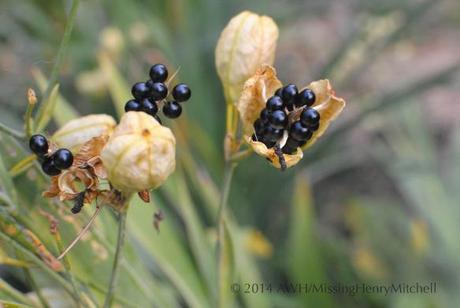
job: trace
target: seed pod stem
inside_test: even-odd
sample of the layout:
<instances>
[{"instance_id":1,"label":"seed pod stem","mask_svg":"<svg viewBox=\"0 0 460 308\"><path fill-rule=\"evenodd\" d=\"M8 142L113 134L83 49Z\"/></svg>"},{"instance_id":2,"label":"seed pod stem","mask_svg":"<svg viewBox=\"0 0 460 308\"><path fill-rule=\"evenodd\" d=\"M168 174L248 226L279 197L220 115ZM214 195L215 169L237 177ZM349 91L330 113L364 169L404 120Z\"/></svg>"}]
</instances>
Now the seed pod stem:
<instances>
[{"instance_id":1,"label":"seed pod stem","mask_svg":"<svg viewBox=\"0 0 460 308\"><path fill-rule=\"evenodd\" d=\"M32 114L34 109L37 102L37 98L34 90L30 88L29 88L27 93L28 103L25 115L25 133L27 138L31 137L33 133L33 119Z\"/></svg>"}]
</instances>

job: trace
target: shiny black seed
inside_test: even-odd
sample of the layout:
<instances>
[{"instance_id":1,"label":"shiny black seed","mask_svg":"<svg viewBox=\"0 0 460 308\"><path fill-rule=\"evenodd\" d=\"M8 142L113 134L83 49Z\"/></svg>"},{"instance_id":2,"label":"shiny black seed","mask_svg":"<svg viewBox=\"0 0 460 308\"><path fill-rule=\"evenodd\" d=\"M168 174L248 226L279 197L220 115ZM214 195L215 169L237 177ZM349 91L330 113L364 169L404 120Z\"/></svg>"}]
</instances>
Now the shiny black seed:
<instances>
[{"instance_id":1,"label":"shiny black seed","mask_svg":"<svg viewBox=\"0 0 460 308\"><path fill-rule=\"evenodd\" d=\"M291 147L287 145L286 145L282 148L282 152L285 154L293 154L297 151L297 147Z\"/></svg>"},{"instance_id":2,"label":"shiny black seed","mask_svg":"<svg viewBox=\"0 0 460 308\"><path fill-rule=\"evenodd\" d=\"M263 134L263 131L265 127L265 125L262 121L261 119L257 119L254 123L254 127L255 133L259 136Z\"/></svg>"},{"instance_id":3,"label":"shiny black seed","mask_svg":"<svg viewBox=\"0 0 460 308\"><path fill-rule=\"evenodd\" d=\"M163 113L166 117L171 118L176 118L180 116L182 112L182 108L177 102L173 101L171 102L167 102L163 107Z\"/></svg>"},{"instance_id":4,"label":"shiny black seed","mask_svg":"<svg viewBox=\"0 0 460 308\"><path fill-rule=\"evenodd\" d=\"M282 129L286 127L288 123L288 118L285 112L281 110L274 110L269 116L269 122L271 126L278 129Z\"/></svg>"},{"instance_id":5,"label":"shiny black seed","mask_svg":"<svg viewBox=\"0 0 460 308\"><path fill-rule=\"evenodd\" d=\"M271 148L275 146L276 142L277 141L271 141L264 139L261 141L262 140L258 140L262 142L268 147L266 148Z\"/></svg>"},{"instance_id":6,"label":"shiny black seed","mask_svg":"<svg viewBox=\"0 0 460 308\"><path fill-rule=\"evenodd\" d=\"M301 141L296 140L291 137L289 137L286 141L286 146L296 148L300 145Z\"/></svg>"},{"instance_id":7,"label":"shiny black seed","mask_svg":"<svg viewBox=\"0 0 460 308\"><path fill-rule=\"evenodd\" d=\"M269 116L270 114L269 110L265 109L263 109L260 114L259 117L264 124L267 123L268 123Z\"/></svg>"},{"instance_id":8,"label":"shiny black seed","mask_svg":"<svg viewBox=\"0 0 460 308\"><path fill-rule=\"evenodd\" d=\"M150 87L152 91L151 98L155 100L156 101L161 100L167 97L168 91L168 89L164 83L157 82L152 84L151 85Z\"/></svg>"},{"instance_id":9,"label":"shiny black seed","mask_svg":"<svg viewBox=\"0 0 460 308\"><path fill-rule=\"evenodd\" d=\"M281 97L275 95L268 99L266 104L266 108L271 111L280 110L284 109L283 108L283 101L281 98Z\"/></svg>"},{"instance_id":10,"label":"shiny black seed","mask_svg":"<svg viewBox=\"0 0 460 308\"><path fill-rule=\"evenodd\" d=\"M292 105L293 103L294 98L297 96L298 92L298 91L297 87L293 84L289 84L285 86L282 91L282 98L285 104L288 105Z\"/></svg>"},{"instance_id":11,"label":"shiny black seed","mask_svg":"<svg viewBox=\"0 0 460 308\"><path fill-rule=\"evenodd\" d=\"M317 123L316 125L309 127L310 130L314 132L318 130L319 128L320 123Z\"/></svg>"},{"instance_id":12,"label":"shiny black seed","mask_svg":"<svg viewBox=\"0 0 460 308\"><path fill-rule=\"evenodd\" d=\"M299 93L296 97L295 101L295 105L298 107L307 106L309 107L313 105L315 101L316 97L313 91L309 89L305 89Z\"/></svg>"},{"instance_id":13,"label":"shiny black seed","mask_svg":"<svg viewBox=\"0 0 460 308\"><path fill-rule=\"evenodd\" d=\"M298 140L298 141L302 141L310 139L312 135L312 133L308 128L304 127L300 121L296 121L298 122L294 122L291 126L289 134L291 138Z\"/></svg>"},{"instance_id":14,"label":"shiny black seed","mask_svg":"<svg viewBox=\"0 0 460 308\"><path fill-rule=\"evenodd\" d=\"M124 110L126 111L124 112L133 111L140 111L141 109L141 105L138 101L134 100L129 100L125 105Z\"/></svg>"},{"instance_id":15,"label":"shiny black seed","mask_svg":"<svg viewBox=\"0 0 460 308\"><path fill-rule=\"evenodd\" d=\"M45 136L38 134L31 136L30 140L29 141L29 147L33 153L40 157L42 157L48 153L48 142Z\"/></svg>"},{"instance_id":16,"label":"shiny black seed","mask_svg":"<svg viewBox=\"0 0 460 308\"><path fill-rule=\"evenodd\" d=\"M54 165L57 169L62 170L68 169L72 164L74 159L73 156L72 152L67 149L62 148L56 151L52 156L53 162L54 160Z\"/></svg>"},{"instance_id":17,"label":"shiny black seed","mask_svg":"<svg viewBox=\"0 0 460 308\"><path fill-rule=\"evenodd\" d=\"M53 176L59 175L61 171L58 169L56 167L52 158L46 158L41 165L43 172L48 175Z\"/></svg>"},{"instance_id":18,"label":"shiny black seed","mask_svg":"<svg viewBox=\"0 0 460 308\"><path fill-rule=\"evenodd\" d=\"M270 126L266 126L263 132L263 139L271 142L275 142L282 138L283 134L283 129L278 129L274 127L269 125Z\"/></svg>"},{"instance_id":19,"label":"shiny black seed","mask_svg":"<svg viewBox=\"0 0 460 308\"><path fill-rule=\"evenodd\" d=\"M304 126L311 128L314 127L319 124L320 119L320 115L315 109L311 108L307 108L301 113L300 118L300 120Z\"/></svg>"},{"instance_id":20,"label":"shiny black seed","mask_svg":"<svg viewBox=\"0 0 460 308\"><path fill-rule=\"evenodd\" d=\"M149 73L150 77L153 82L165 82L168 76L168 71L165 65L161 64L154 64L150 69Z\"/></svg>"},{"instance_id":21,"label":"shiny black seed","mask_svg":"<svg viewBox=\"0 0 460 308\"><path fill-rule=\"evenodd\" d=\"M152 95L150 87L145 83L143 82L137 82L139 83L135 83L132 88L131 91L132 94L135 99L140 100L144 98L147 98Z\"/></svg>"},{"instance_id":22,"label":"shiny black seed","mask_svg":"<svg viewBox=\"0 0 460 308\"><path fill-rule=\"evenodd\" d=\"M156 103L150 99L143 99L141 102L141 111L153 116L157 114L158 110L158 107Z\"/></svg>"},{"instance_id":23,"label":"shiny black seed","mask_svg":"<svg viewBox=\"0 0 460 308\"><path fill-rule=\"evenodd\" d=\"M179 83L181 84L177 84L173 89L172 94L174 98L177 102L184 102L190 99L191 95L191 91L187 84L181 83Z\"/></svg>"},{"instance_id":24,"label":"shiny black seed","mask_svg":"<svg viewBox=\"0 0 460 308\"><path fill-rule=\"evenodd\" d=\"M278 96L282 98L282 96L283 88L280 88L276 90L274 95Z\"/></svg>"}]
</instances>

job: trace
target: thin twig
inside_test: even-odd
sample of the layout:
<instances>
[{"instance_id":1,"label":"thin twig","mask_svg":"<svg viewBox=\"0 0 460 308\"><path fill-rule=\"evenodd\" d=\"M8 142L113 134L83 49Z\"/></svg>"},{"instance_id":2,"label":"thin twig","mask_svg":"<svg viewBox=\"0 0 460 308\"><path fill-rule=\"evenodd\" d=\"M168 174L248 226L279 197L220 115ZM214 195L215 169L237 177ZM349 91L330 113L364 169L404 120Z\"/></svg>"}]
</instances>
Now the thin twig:
<instances>
[{"instance_id":1,"label":"thin twig","mask_svg":"<svg viewBox=\"0 0 460 308\"><path fill-rule=\"evenodd\" d=\"M111 277L109 283L107 292L103 307L107 308L111 307L114 297L114 291L117 280L121 254L122 249L124 244L126 224L126 220L127 214L125 210L119 211L118 233L118 237L117 242L114 259L112 268Z\"/></svg>"},{"instance_id":2,"label":"thin twig","mask_svg":"<svg viewBox=\"0 0 460 308\"><path fill-rule=\"evenodd\" d=\"M103 206L97 206L95 211L91 217L89 221L76 237L60 255L57 259L60 260L71 250L86 233L89 229L93 223L95 219L99 213L102 207Z\"/></svg>"}]
</instances>

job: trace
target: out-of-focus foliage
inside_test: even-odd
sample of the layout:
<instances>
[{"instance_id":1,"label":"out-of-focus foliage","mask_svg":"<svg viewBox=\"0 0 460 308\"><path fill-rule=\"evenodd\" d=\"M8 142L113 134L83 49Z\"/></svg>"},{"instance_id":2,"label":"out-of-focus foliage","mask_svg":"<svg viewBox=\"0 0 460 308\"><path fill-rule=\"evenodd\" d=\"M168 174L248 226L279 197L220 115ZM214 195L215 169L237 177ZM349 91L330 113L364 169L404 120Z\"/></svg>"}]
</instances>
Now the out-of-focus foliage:
<instances>
[{"instance_id":1,"label":"out-of-focus foliage","mask_svg":"<svg viewBox=\"0 0 460 308\"><path fill-rule=\"evenodd\" d=\"M154 192L150 206L136 200L128 212L128 233L115 300L122 307L214 307L217 291L215 277L215 223L222 172L225 101L214 66L213 54L218 35L230 18L246 8L272 16L281 28L276 63L282 81L303 84L321 78L329 78L348 103L344 117L306 154L301 164L283 174L256 156L238 164L229 200L228 229L234 253L234 283L241 283L241 291L234 294L233 304L244 307L315 307L322 306L455 307L459 305L460 249L458 239L460 165L459 98L460 4L456 1L389 1L363 0L289 1L197 0L139 1L82 1L60 78L52 125L45 130L47 134L79 114L107 113L117 117L129 95L129 85L145 78L150 63L165 62L172 71L180 67L179 77L194 90L181 120L168 122L177 136L178 169L162 188ZM104 209L91 231L69 254L70 271L52 272L44 261L42 248L57 256L59 239L50 233L48 213L59 221L58 229L64 244L71 241L95 209L88 205L79 216L70 214L71 205L42 199L41 194L49 182L29 156L26 144L0 133L0 301L33 306L38 294L24 296L38 285L50 303L75 302L75 287L84 306L102 301L108 280L116 236L116 222L110 210ZM0 122L21 130L27 101L26 90L35 87L40 101L63 33L70 1L23 1L3 0L0 4ZM354 296L338 293L315 294L274 292L279 283L346 284L437 283L437 295L359 293ZM244 283L273 285L272 293L244 294ZM165 216L158 234L153 227L153 213L161 209Z\"/></svg>"}]
</instances>

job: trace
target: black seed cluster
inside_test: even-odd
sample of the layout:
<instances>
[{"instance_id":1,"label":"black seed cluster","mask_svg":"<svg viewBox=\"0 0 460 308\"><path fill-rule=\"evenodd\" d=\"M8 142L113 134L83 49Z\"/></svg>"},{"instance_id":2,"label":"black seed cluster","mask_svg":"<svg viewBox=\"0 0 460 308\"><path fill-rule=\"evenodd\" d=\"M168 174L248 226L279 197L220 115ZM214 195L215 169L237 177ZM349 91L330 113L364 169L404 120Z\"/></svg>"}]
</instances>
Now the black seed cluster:
<instances>
[{"instance_id":1,"label":"black seed cluster","mask_svg":"<svg viewBox=\"0 0 460 308\"><path fill-rule=\"evenodd\" d=\"M269 148L273 148L282 138L286 130L289 134L286 143L282 149L282 153L287 154L292 154L296 152L298 147L302 146L311 138L313 134L319 127L320 115L316 110L310 107L315 103L316 98L314 92L309 89L305 89L299 92L296 86L291 83L275 91L275 95L269 98L266 103L266 107L262 110L259 117L254 124L254 133L252 137L253 140L263 142ZM299 120L294 121L290 117L291 112L298 112L301 111Z\"/></svg>"},{"instance_id":2,"label":"black seed cluster","mask_svg":"<svg viewBox=\"0 0 460 308\"><path fill-rule=\"evenodd\" d=\"M171 93L172 95L172 99L167 100L169 92L167 85L165 83L168 77L168 71L165 65L161 64L155 64L149 70L150 79L145 82L138 82L133 85L131 92L134 99L128 101L125 105L125 111L142 111L152 116L161 123L161 120L158 115L159 105L163 103L162 111L165 116L172 119L180 116L182 112L182 107L179 103L189 100L191 96L191 90L186 84L182 83L175 85Z\"/></svg>"},{"instance_id":3,"label":"black seed cluster","mask_svg":"<svg viewBox=\"0 0 460 308\"><path fill-rule=\"evenodd\" d=\"M70 150L63 148L59 149L53 153L49 153L49 145L48 141L45 136L38 134L31 136L29 142L29 146L31 150L38 158L41 163L42 170L48 175L53 176L59 175L61 171L69 168L73 163L73 155Z\"/></svg>"}]
</instances>

